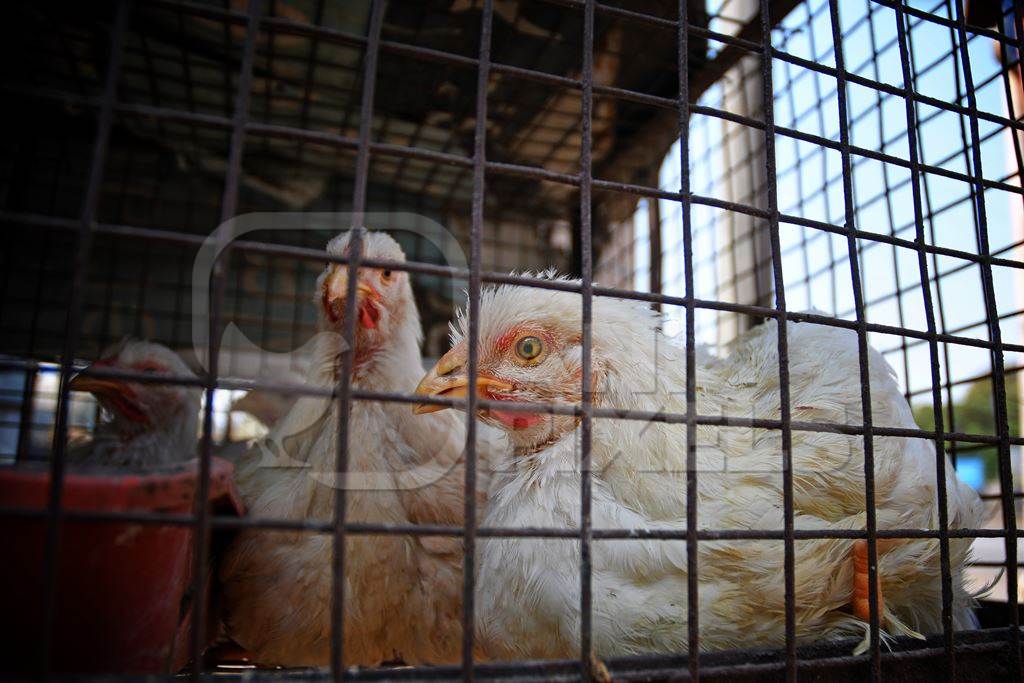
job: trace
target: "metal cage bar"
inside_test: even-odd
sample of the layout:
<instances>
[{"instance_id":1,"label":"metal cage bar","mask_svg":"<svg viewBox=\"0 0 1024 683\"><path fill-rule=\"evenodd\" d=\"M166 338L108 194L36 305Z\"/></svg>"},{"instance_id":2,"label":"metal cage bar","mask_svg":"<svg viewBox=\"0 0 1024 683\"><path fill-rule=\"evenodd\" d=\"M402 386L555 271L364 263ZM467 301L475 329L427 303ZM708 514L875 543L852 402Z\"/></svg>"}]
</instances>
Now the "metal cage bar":
<instances>
[{"instance_id":1,"label":"metal cage bar","mask_svg":"<svg viewBox=\"0 0 1024 683\"><path fill-rule=\"evenodd\" d=\"M67 445L70 391L69 384L79 340L84 303L83 292L92 241L93 227L96 217L109 145L120 65L130 8L129 0L122 0L118 4L110 38L109 61L104 88L104 102L99 113L82 211L77 224L77 244L72 275L74 284L69 302L66 326L67 331L60 368L60 383L50 472L43 577L43 629L38 652L38 670L41 677L48 677L57 610L57 565L60 549L60 531L64 511L62 507Z\"/></svg>"},{"instance_id":2,"label":"metal cage bar","mask_svg":"<svg viewBox=\"0 0 1024 683\"><path fill-rule=\"evenodd\" d=\"M686 303L685 343L686 365L686 435L687 443L686 466L686 538L687 560L687 614L688 672L691 680L700 680L699 622L698 511L697 507L696 400L695 322L692 219L690 202L684 199L681 203L681 218L683 237L684 271ZM690 196L689 160L690 154L690 90L689 67L688 0L679 0L677 41L678 47L678 100L680 148L679 193L684 196Z\"/></svg>"},{"instance_id":3,"label":"metal cage bar","mask_svg":"<svg viewBox=\"0 0 1024 683\"><path fill-rule=\"evenodd\" d=\"M952 583L950 563L949 532L946 480L946 466L942 439L938 437L943 427L940 369L937 341L929 340L929 356L932 388L933 416L937 435L935 440L936 488L938 502L943 635L947 670L951 679L956 679L957 667L953 629L952 604ZM921 244L925 243L920 173L914 166L919 160L918 147L919 133L916 123L916 114L913 103L907 101L905 109L908 134L909 157L911 162L911 187L917 239ZM896 25L904 87L911 88L913 80L910 64L910 52L902 7L896 6ZM935 332L935 320L930 287L922 285L921 289L928 332ZM929 282L927 259L921 250L917 250L918 264L921 282Z\"/></svg>"},{"instance_id":4,"label":"metal cage bar","mask_svg":"<svg viewBox=\"0 0 1024 683\"><path fill-rule=\"evenodd\" d=\"M1000 442L998 446L999 470L1005 534L1008 603L1015 606L1018 601L1018 576L1017 544L1014 540L1017 525L1015 508L1012 498L1014 487L1010 456L1004 358L1000 345L1002 334L999 323L993 281L992 264L987 260L990 251L986 208L984 198L985 187L979 183L975 189L975 204L978 221L978 242L980 255L985 259L981 264L981 274L989 336L995 345L992 354L992 387L996 427ZM956 9L960 54L968 106L972 159L974 170L978 177L983 177L976 95L974 91L970 57L966 43L966 17L962 6L956 3ZM1020 646L1021 642L1019 610L1011 609L1011 623L1009 629L1014 680L1020 680L1022 675Z\"/></svg>"},{"instance_id":5,"label":"metal cage bar","mask_svg":"<svg viewBox=\"0 0 1024 683\"><path fill-rule=\"evenodd\" d=\"M774 106L771 49L770 3L766 0L760 0L760 15L765 56L762 60L762 111L764 119L764 161L766 169L765 183L767 192L768 225L774 286L777 333L776 347L779 369L779 390L781 433L781 453L783 480L783 493L785 616L786 677L788 681L796 681L797 673L795 604L796 600L792 444L792 421L790 399L788 320L781 251L777 193ZM869 431L870 423L866 415L864 427ZM870 544L873 529L869 524L868 531Z\"/></svg>"},{"instance_id":6,"label":"metal cage bar","mask_svg":"<svg viewBox=\"0 0 1024 683\"><path fill-rule=\"evenodd\" d=\"M349 417L351 412L352 390L351 381L354 364L356 311L354 306L346 306L343 323L343 338L345 343L341 356L341 370L339 374L338 432L335 469L337 477L334 504L334 536L332 601L331 666L332 677L340 682L345 676L344 658L345 586L344 576L348 462L349 458ZM361 255L371 150L369 143L374 104L380 38L383 23L384 3L380 0L372 0L368 30L368 38L363 59L364 65L356 172L354 187L348 262L347 301L355 301Z\"/></svg>"},{"instance_id":7,"label":"metal cage bar","mask_svg":"<svg viewBox=\"0 0 1024 683\"><path fill-rule=\"evenodd\" d=\"M759 0L759 42L692 26L687 0L679 0L676 17L669 19L586 0L545 0L582 14L582 66L578 79L492 61L493 1L483 0L477 58L383 39L385 2L372 1L366 37L263 14L263 1L250 0L247 13L173 0L153 0L153 5L245 29L234 107L220 116L117 101L130 1L121 0L110 35L110 58L101 98L32 88L22 94L95 108L98 119L81 215L73 219L0 209L0 221L77 233L73 288L61 363L57 422L50 470L53 484L45 511L0 508L0 516L46 519L45 636L40 645L40 670L45 677L56 616L56 569L61 525L96 521L194 527L192 677L203 678L204 614L210 537L214 529L292 530L333 536L330 675L336 680L374 675L344 668L345 540L351 534L442 536L462 538L462 666L436 668L430 675L456 674L467 680L497 672L594 676L592 544L609 539L685 540L687 555L687 657L652 656L643 662L698 680L702 675L761 672L795 680L800 672L819 671L817 660L805 659L796 642L796 540L839 539L867 542L870 612L868 657L831 657L831 665L868 664L872 680L880 680L884 663L899 657L880 648L878 542L893 539L936 539L940 549L942 645L919 650L942 659L950 678L965 670L960 657L977 652L1009 653L1020 680L1020 615L1013 609L1004 644L961 642L954 632L950 539L1003 539L1010 603L1017 606L1018 530L1010 446L1024 446L1024 437L1010 434L1007 395L1005 353L1024 353L1024 345L1004 341L999 322L1021 312L999 313L992 267L1022 270L1024 264L990 245L984 191L1000 191L1022 200L1020 148L1017 138L1024 125L1015 115L1006 74L1012 63L1004 53L1001 75L1011 104L1008 117L978 109L967 31L1022 52L1024 37L968 26L960 3L943 0L952 18L944 19L896 0L872 0L895 14L897 37L886 46L871 45L874 79L846 69L839 0L827 0L835 57L834 68L773 46L772 1ZM348 306L342 323L346 344L337 386L327 389L219 377L218 357L227 265L218 260L213 275L207 373L199 379L86 369L83 375L197 386L204 391L198 503L193 514L78 512L61 508L69 421L69 377L75 369L92 237L97 233L189 247L202 241L196 234L97 221L112 126L117 115L230 133L229 154L221 205L222 222L238 213L243 154L253 139L277 139L356 153L350 252L340 257L318 249L254 241L232 242L231 252L335 263L348 269L348 298L354 299L359 267L378 267L468 281L468 362L470 387L478 379L481 293L484 282L578 292L583 306L581 402L572 406L491 401L471 393L464 399L432 398L352 387L355 315ZM335 507L332 521L236 518L217 515L205 504L210 485L215 392L232 389L262 389L338 400ZM425 403L466 409L463 524L444 525L352 523L346 517L349 417L354 401ZM495 665L474 662L474 556L478 538L561 538L580 543L580 657L553 662ZM580 518L578 528L493 528L477 526L477 410L500 406L504 410L576 416L580 425ZM435 162L424 188L445 164L472 178L469 267L455 268L417 260L400 263L362 258L362 230L368 202L370 162L378 157ZM782 662L743 666L723 664L701 652L698 549L701 541L782 541L785 577L785 653ZM622 411L594 405L591 365L593 297L614 297L685 308L686 413ZM592 529L592 419L609 418L686 425L686 529ZM581 280L579 284L483 270L481 263L488 173L578 187ZM378 58L383 51L475 69L473 156L415 146L420 130L407 146L372 140ZM781 433L783 529L698 529L697 425L752 427ZM780 416L772 420L697 413L696 317L704 309L774 319L779 363ZM684 295L594 284L594 194L603 191L677 203L681 210ZM492 73L581 93L579 172L487 160L488 87ZM866 525L864 530L804 530L794 528L793 431L840 433L863 438ZM594 96L672 110L679 119L679 190L596 178L594 174ZM801 322L850 330L857 335L861 413L860 425L794 420L791 411L787 323ZM712 207L766 221L771 254L755 256L755 267L771 266L774 303L754 305L700 298L695 282L693 206ZM694 194L690 183L692 115L741 125L763 134L766 206ZM934 443L938 529L878 529L875 514L874 438L922 438ZM670 98L595 83L595 22L598 17L676 33L678 95ZM908 350L927 343L930 388L906 391L906 396L931 394L933 429L876 426L872 417L868 334L898 335L905 373L909 376ZM829 242L828 270L835 281L839 257L831 252L832 235L846 239L854 319L789 310L780 226L801 227L805 289L811 284L807 230ZM310 38L300 127L270 123L269 100L260 123L249 112L260 32ZM1001 529L948 528L945 443L997 448L1000 480ZM695 101L706 87L690 74L690 40L698 35L758 56L764 111L761 120ZM309 129L312 75L319 41L363 49L358 137ZM822 155L823 187L838 180L843 188L843 225L803 216L804 189L792 214L779 208L779 176L776 144L780 137L809 144ZM899 325L868 321L874 300L865 294L863 254L877 245L914 251L926 321L925 330L906 328L901 296L915 288L895 278ZM774 60L813 73L818 119L827 102L816 82L819 75L836 81L839 139L801 131L795 107L788 127L776 123ZM953 421L952 389L973 379L952 380L949 345L984 349L991 357L995 434L958 432ZM939 282L956 270L940 271L938 256L958 258L981 271L987 340L967 336L972 325L946 328ZM945 208L931 206L926 173L968 184L977 232L978 252L937 245L933 218ZM866 203L856 195L855 170L866 159L909 171L908 184L884 180L890 227L887 235L869 231L859 216ZM882 95L901 99L907 123L908 159L889 153L883 125L878 150L852 143L858 117L881 116ZM924 162L921 105L967 118L963 148L935 165ZM983 174L981 120L1013 135L1018 171L994 180ZM917 91L920 78L947 57L957 61L967 103L942 101ZM914 58L912 19L950 29L950 53L919 69ZM28 370L21 426L31 421L31 396L41 363L4 358L0 368ZM913 198L913 222L897 229L889 195L907 185ZM903 77L900 85L879 82L878 55L895 45ZM854 115L848 98L851 84L872 90L877 107ZM839 153L842 171L837 179L826 174L825 152ZM944 168L947 161L963 155L964 172ZM873 32L875 5L869 5L864 25ZM935 282L940 320L936 322L931 284ZM795 174L811 158L796 155ZM943 415L944 389L950 420ZM268 59L276 59L271 38Z\"/></svg>"},{"instance_id":8,"label":"metal cage bar","mask_svg":"<svg viewBox=\"0 0 1024 683\"><path fill-rule=\"evenodd\" d=\"M473 165L473 190L470 241L468 360L469 369L468 380L469 386L476 386L479 368L479 328L481 283L480 270L481 248L484 214L488 87L490 76L491 35L493 16L493 0L484 0L481 16L480 54L476 89ZM477 394L471 391L467 394L465 451L463 563L462 657L463 677L467 682L474 680L475 557L477 526L476 501L478 457L477 452Z\"/></svg>"},{"instance_id":9,"label":"metal cage bar","mask_svg":"<svg viewBox=\"0 0 1024 683\"><path fill-rule=\"evenodd\" d=\"M881 680L881 665L879 648L880 608L878 597L879 580L877 566L878 557L875 496L875 472L873 450L874 433L871 400L866 317L856 237L853 231L855 215L850 154L849 117L847 110L846 73L843 62L838 6L834 0L830 1L833 36L836 42L835 58L836 62L840 136L840 150L842 155L844 208L848 233L847 240L857 327L859 376L864 429L863 438L867 542L869 602L870 619L869 624L871 667L871 680Z\"/></svg>"},{"instance_id":10,"label":"metal cage bar","mask_svg":"<svg viewBox=\"0 0 1024 683\"><path fill-rule=\"evenodd\" d=\"M593 258L592 233L593 174L592 163L592 120L594 64L594 0L585 0L583 21L580 177L580 254L582 311L580 437L580 611L580 664L581 678L588 681L592 676L592 570L591 561L592 539L591 518L592 496L592 476L591 467L593 392L591 360L592 356Z\"/></svg>"},{"instance_id":11,"label":"metal cage bar","mask_svg":"<svg viewBox=\"0 0 1024 683\"><path fill-rule=\"evenodd\" d=\"M211 273L211 292L207 365L207 371L203 387L205 400L202 417L202 427L199 451L199 468L195 515L193 582L194 610L195 616L192 629L192 676L195 681L201 680L204 666L206 591L211 526L210 521L211 513L208 503L212 466L213 426L213 407L219 369L221 315L226 274L223 258L218 258ZM234 106L229 156L220 213L222 223L232 220L237 211L241 170L245 144L245 127L248 119L256 38L262 6L261 0L249 0L245 37Z\"/></svg>"}]
</instances>

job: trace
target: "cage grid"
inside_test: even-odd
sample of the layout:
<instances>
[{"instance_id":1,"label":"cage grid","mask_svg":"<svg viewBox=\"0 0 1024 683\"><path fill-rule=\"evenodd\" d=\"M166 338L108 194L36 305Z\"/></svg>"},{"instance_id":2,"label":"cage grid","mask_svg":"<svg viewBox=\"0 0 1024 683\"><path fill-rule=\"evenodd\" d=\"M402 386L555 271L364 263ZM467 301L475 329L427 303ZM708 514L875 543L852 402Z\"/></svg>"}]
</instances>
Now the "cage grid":
<instances>
[{"instance_id":1,"label":"cage grid","mask_svg":"<svg viewBox=\"0 0 1024 683\"><path fill-rule=\"evenodd\" d=\"M42 376L60 379L52 399L51 495L43 512L4 507L3 515L46 519L44 628L36 661L47 675L58 608L55 575L61 521L98 519L194 527L194 596L206 595L210 537L215 529L267 528L329 534L334 540L331 677L591 676L591 545L607 539L648 538L685 541L688 548L688 656L658 655L609 661L615 675L713 677L802 674L846 665L875 679L914 658L941 660L951 678L995 654L1007 673L1021 678L1019 613L1011 607L1001 628L970 634L953 633L949 538L1002 539L1006 574L1018 576L1016 488L1010 455L1024 440L1010 431L1008 389L1021 367L1020 307L1001 302L1006 279L1022 270L1020 236L993 243L992 193L1020 204L1021 154L1020 7L1006 2L992 29L970 23L961 4L944 0L919 8L889 0L784 2L649 3L645 10L589 0L537 0L569 29L545 35L541 49L499 60L512 35L494 28L510 9L490 0L474 3L455 45L433 40L429 29L452 19L447 5L376 1L348 6L357 19L347 25L321 0L304 22L283 2L252 0L246 6L173 0L118 1L101 17L47 18L58 30L37 47L13 41L34 60L28 74L5 73L4 92L34 102L29 114L46 116L26 141L6 140L3 221L19 248L66 249L68 258L19 262L8 250L0 299L4 336L2 367L20 382L4 388L15 406L13 461L31 457ZM500 404L503 409L576 415L582 432L580 528L479 528L476 498L467 494L462 526L363 524L346 520L346 486L338 486L333 521L221 517L199 504L194 514L82 513L61 508L66 449L72 429L88 427L67 385L79 362L115 339L112 318L128 318L131 333L185 346L187 262L213 226L247 212L317 205L350 210L354 227L377 205L470 215L458 236L469 248L466 268L441 265L419 250L405 264L361 259L358 238L348 259L323 252L325 231L234 242L213 272L206 370L195 383L204 389L198 498L205 501L223 391L261 391L319 395L302 384L224 376L218 337L226 318L256 326L269 344L273 322L284 321L279 344L294 344L312 329L302 283L326 260L346 266L351 299L360 265L406 270L424 282L455 278L468 286L470 383L476 380L479 298L485 282L578 291L584 306L582 400L578 406ZM440 535L463 539L463 657L460 667L348 671L343 664L344 540L348 534ZM821 538L867 538L873 584L877 539L936 538L942 551L943 632L915 651L887 653L879 640L879 606L872 590L868 656L797 646L794 561L798 541ZM852 329L858 334L863 411L861 425L805 422L789 414L786 326L778 326L782 410L778 420L697 414L695 348L698 340L722 342L764 318ZM577 538L580 545L580 658L576 661L495 664L474 662L473 573L477 537ZM591 529L591 424L595 417L685 424L688 444L686 530ZM594 296L643 300L661 308L685 339L687 373L685 414L628 414L594 405L590 388L591 316ZM928 439L957 462L984 448L997 466L998 491L982 495L1000 506L999 528L949 529L941 485L938 530L874 528L872 439L890 436ZM699 646L697 544L709 540L782 540L786 583L784 653L704 653ZM696 426L751 427L782 432L784 529L716 530L698 527ZM842 432L864 438L866 530L812 532L793 527L792 431ZM866 371L869 338L897 367L907 398L931 401L931 429L873 425ZM424 402L467 409L465 490L476 490L476 409L496 406L470 392L464 400L358 390L350 385L353 351L348 350L332 397L345 417L354 401ZM629 61L627 25L671 48L670 78L636 78L625 88L603 74L609 62ZM462 131L442 136L422 118L412 127L394 112L438 93L428 87L435 66L472 84L447 103ZM554 260L582 277L579 284L504 273L502 268L533 266L552 253L530 242L569 223L572 244ZM986 380L992 385L991 433L958 430L957 389ZM964 319L944 305L943 284L963 271L977 275L984 314ZM245 309L246 264L267 278L288 277L294 287ZM927 125L958 118L953 151L931 155ZM915 31L942 30L949 48L920 66ZM1009 137L1013 159L1004 173L989 177L985 144ZM204 600L196 598L192 676L204 676ZM976 241L967 247L945 244L943 231L966 215ZM944 68L952 68L953 96L927 95L920 84ZM955 376L963 348L989 357L989 370ZM163 289L174 300L148 329L139 312ZM999 45L997 69L976 80L975 50ZM340 419L336 470L342 482L347 474L348 421ZM843 54L858 30L868 34L868 54L858 63ZM380 95L385 78L414 81L397 103ZM999 88L1006 111L980 109L976 92ZM912 367L925 346L928 384L911 386ZM869 273L893 272L893 289L874 293ZM148 382L146 375L87 369L83 374ZM523 126L492 147L492 125ZM615 144L635 138L642 151L616 157ZM966 185L966 195L949 197L939 179ZM30 293L18 292L12 273L30 273ZM869 259L889 247L890 264L868 267ZM825 25L832 43L817 46L813 28ZM855 89L869 90L868 106L857 112ZM351 350L356 319L346 316L344 334ZM343 74L340 89L318 79L335 71ZM1007 602L1018 603L1017 580L1007 580ZM795 311L794 294L821 311ZM63 291L47 290L49 278L69 279ZM904 126L887 134L894 106ZM60 130L55 140L40 134L45 124ZM304 199L309 187L323 188L314 203ZM945 460L937 457L936 481L944 480ZM524 203L506 210L502 200L521 196ZM881 185L863 177L880 166ZM290 167L319 173L288 178ZM865 11L845 25L854 3ZM429 65L403 75L411 61ZM35 10L18 8L26 25ZM814 287L829 282L824 301Z\"/></svg>"},{"instance_id":2,"label":"cage grid","mask_svg":"<svg viewBox=\"0 0 1024 683\"><path fill-rule=\"evenodd\" d=\"M825 232L809 230L801 225L799 240L793 237L783 251L783 258L794 263L803 274L801 279L790 278L787 287L801 297L805 306L828 310L843 319L854 313L847 302L841 307L836 300L836 271L844 259L835 257L835 239ZM779 170L780 183L797 188L788 194L795 197L793 205L785 210L805 215L803 207L817 205L816 215L834 215L830 200L835 183L841 180L835 168L831 170L826 147L814 147L786 156L793 161ZM708 212L708 218L696 231L698 238L708 240L706 251L709 255L696 261L695 267L708 283L708 298L725 298L726 285L737 285L730 281L724 283L718 268L720 260L718 238L714 231L717 216ZM893 195L910 187L909 174L897 182L889 182L890 168L885 166L880 191L856 202L858 212L867 212L873 204L884 202L887 218L880 223L891 226L883 231L890 237L898 237L915 227L913 219L898 223L894 216ZM891 243L893 264L890 268L895 285L864 302L869 309L881 309L883 304L891 304L896 315L886 315L881 310L879 320L891 319L899 327L906 327L906 317L900 310L908 305L904 296L920 288L920 281L901 284L901 272L896 256L900 251L899 244ZM936 243L936 224L943 228L942 215L965 207L970 196L965 195L944 201L940 207L930 208L924 214L931 232L930 243ZM815 98L812 105L798 113L790 102L788 111L792 112L790 127L795 127L795 121L810 114L816 114L818 130L824 130L826 126L821 106L827 99L820 92L820 84L814 79ZM879 127L883 133L882 148L893 145L901 134L905 139L905 130L891 137L884 136L884 121L881 117L881 95L879 91L876 107L867 108L851 120L856 121L874 112L879 115ZM796 78L787 77L781 86L776 84L775 101L792 101L792 89L799 80L813 74L803 70ZM675 220L676 232L669 236L669 249L678 252L678 221L666 204L661 209L663 232L671 229ZM947 268L929 278L934 284L968 269L973 264L966 262ZM902 376L907 377L907 351L921 344L923 339L900 339ZM706 182L705 193L725 184L737 169L731 166ZM984 325L984 319L971 318L950 329L942 329L943 333L959 334ZM821 182L806 188L805 171L812 161L812 157L820 157L820 166L811 166L812 172L820 168ZM711 157L722 153L721 149L710 146L705 148L703 163L690 169L691 174L701 174L699 166L712 167ZM858 246L859 255L881 250L885 245L884 241L869 239ZM679 270L671 259L666 266L670 271L665 278L669 289L678 288ZM949 153L938 161L937 165L942 166L969 150L969 144L965 141L960 150ZM998 318L1004 321L1020 315L1019 309L1003 305ZM1018 238L999 247L997 255L1011 254L1021 244ZM817 300L809 294L811 282L824 287L829 295ZM678 183L678 175L667 175L667 167L662 173L663 185ZM757 251L757 231L752 231L743 238L752 242L752 251ZM724 246L729 247L739 241L739 237L730 233L724 240ZM811 248L826 252L827 256L814 256L814 268L810 268ZM873 22L873 5L868 5L868 12L859 23ZM931 254L932 268L938 271L940 251ZM696 134L708 137L706 121L701 121ZM925 203L931 206L930 185L923 186ZM731 129L721 136L722 145L737 134ZM710 331L718 330L719 321L713 319L704 326ZM942 57L928 64L922 71L929 71L941 64ZM908 399L927 391L908 387ZM646 234L641 234L638 249L643 252L646 246ZM953 385L975 382L979 377L966 377ZM1001 181L1006 182L1017 176L1012 169ZM753 257L759 268L766 264L766 259ZM869 160L860 156L853 163L854 167ZM854 70L859 71L870 65L870 58ZM935 296L941 300L943 290L936 287ZM755 298L764 298L766 290L755 293ZM752 271L739 273L749 279L753 277ZM944 321L948 314L943 306L940 317ZM716 338L704 335L705 340L712 344ZM992 139L1001 129L995 129L987 138ZM736 246L726 251L732 259ZM789 64L784 62L782 66L788 75ZM756 197L748 195L746 201L756 201ZM800 21L813 21L808 17L800 17ZM830 124L837 132L838 126L834 121ZM834 103L834 90L828 96ZM935 110L925 121L941 111ZM989 81L1000 76L998 71ZM851 31L855 31L859 24L855 23ZM816 53L816 57L824 59L824 55ZM891 42L886 49L892 48L895 43ZM933 10L943 7L941 2ZM739 162L746 165L746 158ZM787 182L787 176L795 178Z\"/></svg>"}]
</instances>

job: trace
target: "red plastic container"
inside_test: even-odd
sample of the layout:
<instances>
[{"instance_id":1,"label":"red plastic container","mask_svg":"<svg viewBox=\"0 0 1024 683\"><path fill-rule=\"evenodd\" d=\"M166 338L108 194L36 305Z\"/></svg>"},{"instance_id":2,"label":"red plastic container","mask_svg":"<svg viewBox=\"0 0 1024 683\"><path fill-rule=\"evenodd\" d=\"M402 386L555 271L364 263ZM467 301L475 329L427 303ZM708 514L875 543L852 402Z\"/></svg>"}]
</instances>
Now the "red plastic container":
<instances>
[{"instance_id":1,"label":"red plastic container","mask_svg":"<svg viewBox=\"0 0 1024 683\"><path fill-rule=\"evenodd\" d=\"M56 613L49 668L57 672L169 673L186 666L191 653L192 602L190 592L193 569L193 530L190 526L66 520L61 523L57 576ZM0 624L0 670L30 672L36 665L42 633L43 567L47 518L0 517L0 533L7 555L0 563L0 588L5 615ZM79 511L191 513L197 488L198 460L177 467L148 472L81 471L67 470L62 508ZM0 470L0 506L44 511L48 504L50 479L47 467L19 466ZM209 500L215 513L242 515L243 508L233 482L234 467L223 459L213 458ZM226 539L214 536L214 549ZM207 627L208 638L217 635Z\"/></svg>"}]
</instances>

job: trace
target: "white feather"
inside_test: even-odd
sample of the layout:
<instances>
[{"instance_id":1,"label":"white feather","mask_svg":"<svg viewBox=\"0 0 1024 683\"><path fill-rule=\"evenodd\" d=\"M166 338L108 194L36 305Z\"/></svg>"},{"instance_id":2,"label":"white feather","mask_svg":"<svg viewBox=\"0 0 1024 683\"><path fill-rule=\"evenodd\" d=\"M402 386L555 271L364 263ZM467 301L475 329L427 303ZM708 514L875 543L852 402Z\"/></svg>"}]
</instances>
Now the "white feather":
<instances>
[{"instance_id":1,"label":"white feather","mask_svg":"<svg viewBox=\"0 0 1024 683\"><path fill-rule=\"evenodd\" d=\"M345 595L344 656L346 664L374 664L397 658L409 663L437 663L458 661L461 641L462 551L459 538L445 537L348 534L345 543ZM463 525L464 420L452 412L415 416L407 403L353 401L349 421L348 467L354 488L347 492L347 522L356 523ZM289 666L323 666L329 662L332 594L332 535L315 533L246 531L228 550L221 575L225 590L227 633L262 663ZM251 516L329 522L334 518L334 475L338 428L336 405L325 399L303 397L239 468L238 483ZM418 315L405 272L401 274L398 306L380 320L380 347L368 362L359 366L352 379L352 389L412 393L423 371L419 348L421 332ZM321 336L309 379L311 387L336 387L340 341L334 333ZM364 258L405 260L399 245L381 232L364 236ZM504 444L500 434L483 429L478 434L480 492L487 490L487 458ZM332 253L341 254L349 241L346 234L327 245Z\"/></svg>"},{"instance_id":2,"label":"white feather","mask_svg":"<svg viewBox=\"0 0 1024 683\"><path fill-rule=\"evenodd\" d=\"M478 541L477 630L484 652L497 659L577 656L579 644L579 540L572 539L485 538ZM687 650L687 552L684 540L597 540L592 543L593 645L598 656ZM686 529L686 425L594 418L592 442L592 528ZM700 643L707 650L784 643L784 558L782 541L767 541L701 541L698 546ZM592 334L595 407L682 414L686 412L685 353L660 333L659 318L641 303L594 297ZM784 528L780 430L697 426L697 518L700 529L759 530ZM519 447L494 477L484 526L577 528L580 508L579 429L571 427L560 440L533 454L525 435L510 434ZM863 438L838 432L792 431L795 528L837 530L865 528ZM795 421L861 424L861 397L856 335L850 330L807 324L788 324L791 410ZM746 334L722 360L697 348L696 408L699 415L780 419L776 324L767 323ZM862 623L850 615L853 571L850 540L813 540L796 542L796 631L799 642L862 634ZM873 439L877 528L936 529L935 453L930 440L877 436ZM938 540L907 540L881 555L878 567L885 603L883 622L891 632L942 630ZM506 286L486 291L481 300L481 356L512 324L537 326L568 338L579 334L582 308L579 294ZM871 409L875 426L915 427L912 414L883 358L872 349L869 353ZM946 460L949 527L976 527L983 513L978 495L958 478ZM972 600L962 584L970 539L951 539L954 627L970 627ZM546 362L528 371L564 376L562 365L546 368ZM558 361L562 364L578 363L578 349L568 349ZM453 342L464 342L457 329Z\"/></svg>"}]
</instances>

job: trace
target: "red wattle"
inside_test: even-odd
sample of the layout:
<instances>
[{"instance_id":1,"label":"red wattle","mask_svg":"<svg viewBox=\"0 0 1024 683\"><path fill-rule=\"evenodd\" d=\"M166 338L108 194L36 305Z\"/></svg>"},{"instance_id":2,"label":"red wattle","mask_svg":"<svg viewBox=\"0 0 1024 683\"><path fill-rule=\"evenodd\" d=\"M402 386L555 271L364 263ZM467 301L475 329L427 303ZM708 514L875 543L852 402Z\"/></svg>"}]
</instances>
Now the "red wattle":
<instances>
[{"instance_id":1,"label":"red wattle","mask_svg":"<svg viewBox=\"0 0 1024 683\"><path fill-rule=\"evenodd\" d=\"M145 414L141 411L133 401L126 397L118 394L111 394L110 398L117 408L120 413L131 421L147 425L149 421Z\"/></svg>"},{"instance_id":2,"label":"red wattle","mask_svg":"<svg viewBox=\"0 0 1024 683\"><path fill-rule=\"evenodd\" d=\"M540 422L544 416L540 414L515 412L496 410L491 409L491 415L510 428L514 430L521 430L532 426Z\"/></svg>"},{"instance_id":3,"label":"red wattle","mask_svg":"<svg viewBox=\"0 0 1024 683\"><path fill-rule=\"evenodd\" d=\"M359 321L363 328L368 329L376 329L379 318L379 313L374 305L368 301L363 301L359 307Z\"/></svg>"}]
</instances>

